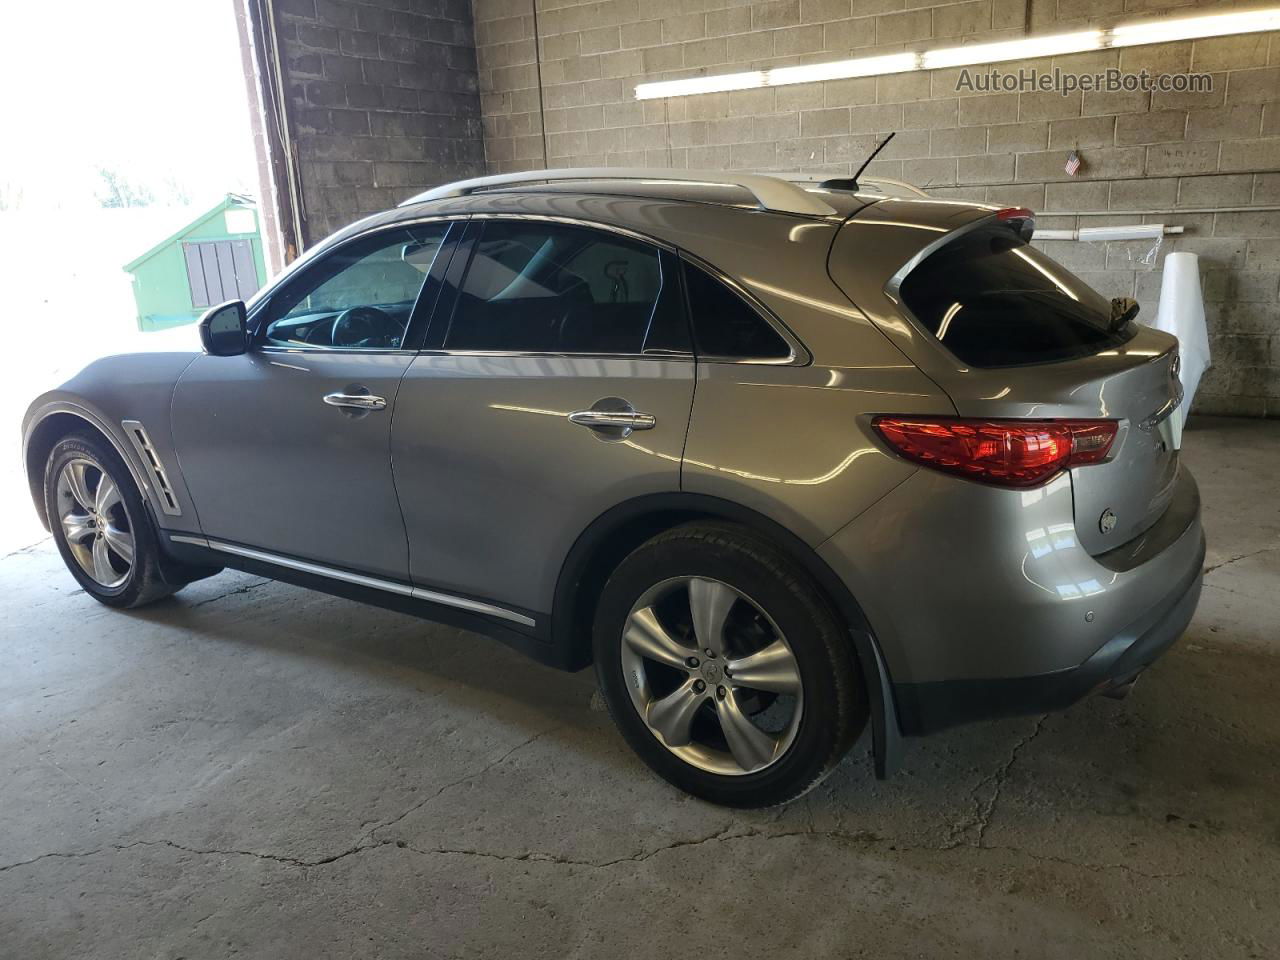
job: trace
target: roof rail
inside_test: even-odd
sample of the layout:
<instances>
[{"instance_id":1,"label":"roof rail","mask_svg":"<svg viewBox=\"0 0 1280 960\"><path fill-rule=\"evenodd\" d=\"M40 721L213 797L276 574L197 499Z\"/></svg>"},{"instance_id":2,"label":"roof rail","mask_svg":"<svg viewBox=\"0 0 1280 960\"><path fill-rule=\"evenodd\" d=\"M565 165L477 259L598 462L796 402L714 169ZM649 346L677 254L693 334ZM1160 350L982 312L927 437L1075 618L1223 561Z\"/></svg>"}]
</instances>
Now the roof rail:
<instances>
[{"instance_id":1,"label":"roof rail","mask_svg":"<svg viewBox=\"0 0 1280 960\"><path fill-rule=\"evenodd\" d=\"M892 195L894 189L901 191L896 196L903 197L917 197L928 198L929 196L924 190L907 182L895 179L880 177L870 177L865 175L859 178L859 182L876 186L881 188L883 192Z\"/></svg>"},{"instance_id":2,"label":"roof rail","mask_svg":"<svg viewBox=\"0 0 1280 960\"><path fill-rule=\"evenodd\" d=\"M460 197L490 188L560 181L603 180L638 180L664 182L688 182L742 187L753 195L762 210L820 217L835 215L837 211L820 198L796 184L774 176L660 168L621 168L576 168L541 170L487 176L450 183L421 193L403 202L401 206L436 200Z\"/></svg>"},{"instance_id":3,"label":"roof rail","mask_svg":"<svg viewBox=\"0 0 1280 960\"><path fill-rule=\"evenodd\" d=\"M859 187L870 187L887 196L900 199L917 197L922 198L929 198L928 194L922 189L904 181L882 177L862 175L858 180ZM830 179L830 175L823 174L819 175L804 173L787 174L783 173L775 173L769 175L787 179L792 183L816 186Z\"/></svg>"}]
</instances>

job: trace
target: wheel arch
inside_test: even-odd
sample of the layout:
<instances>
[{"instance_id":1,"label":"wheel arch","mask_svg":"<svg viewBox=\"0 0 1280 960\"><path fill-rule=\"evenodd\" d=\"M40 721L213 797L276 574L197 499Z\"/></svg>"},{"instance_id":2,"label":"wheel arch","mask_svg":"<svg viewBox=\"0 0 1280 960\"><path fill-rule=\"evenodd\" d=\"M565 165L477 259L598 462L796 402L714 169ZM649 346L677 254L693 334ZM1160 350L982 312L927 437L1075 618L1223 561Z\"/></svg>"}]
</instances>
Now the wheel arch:
<instances>
[{"instance_id":1,"label":"wheel arch","mask_svg":"<svg viewBox=\"0 0 1280 960\"><path fill-rule=\"evenodd\" d=\"M876 772L882 778L898 764L900 740L889 673L869 622L853 594L812 547L775 520L733 502L706 495L683 492L647 495L614 506L589 524L567 554L556 583L550 629L552 642L568 669L583 669L591 663L591 628L601 588L614 569L636 547L658 533L692 520L721 520L739 524L768 540L806 570L845 624L866 683L871 715Z\"/></svg>"},{"instance_id":2,"label":"wheel arch","mask_svg":"<svg viewBox=\"0 0 1280 960\"><path fill-rule=\"evenodd\" d=\"M136 486L143 494L144 504L147 504L149 489L130 453L101 421L89 411L66 402L58 402L47 407L29 421L24 434L23 461L30 493L38 515L46 530L51 529L44 498L44 473L47 460L55 445L67 436L87 429L109 443L126 465Z\"/></svg>"},{"instance_id":3,"label":"wheel arch","mask_svg":"<svg viewBox=\"0 0 1280 960\"><path fill-rule=\"evenodd\" d=\"M146 520L161 547L158 559L161 576L169 584L178 586L208 575L218 569L185 563L170 556L163 547L162 529L157 520L152 502L153 492L133 454L92 411L67 401L55 401L28 418L24 436L22 456L30 493L39 518L46 530L52 531L44 496L45 466L54 447L63 439L75 433L91 433L105 441L117 454L125 464L142 500Z\"/></svg>"}]
</instances>

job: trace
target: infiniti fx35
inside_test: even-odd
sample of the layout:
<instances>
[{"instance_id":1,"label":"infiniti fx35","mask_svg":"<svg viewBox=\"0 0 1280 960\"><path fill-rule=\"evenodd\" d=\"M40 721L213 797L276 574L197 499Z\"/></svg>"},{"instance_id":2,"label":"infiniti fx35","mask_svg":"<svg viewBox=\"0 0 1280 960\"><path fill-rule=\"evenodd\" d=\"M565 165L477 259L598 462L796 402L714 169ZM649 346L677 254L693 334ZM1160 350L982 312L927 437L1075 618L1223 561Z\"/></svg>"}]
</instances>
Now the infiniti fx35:
<instances>
[{"instance_id":1,"label":"infiniti fx35","mask_svg":"<svg viewBox=\"0 0 1280 960\"><path fill-rule=\"evenodd\" d=\"M662 172L543 171L450 184L342 230L308 252L252 300L214 307L200 322L201 350L106 357L33 403L24 421L24 455L33 499L73 577L104 605L138 607L229 565L491 634L545 664L573 671L592 664L619 732L650 767L678 787L718 803L751 807L787 801L818 783L868 727L878 776L894 768L902 739L967 721L1061 708L1092 692L1120 692L1185 630L1198 600L1204 549L1197 486L1180 459L1171 417L1180 401L1176 339L1134 322L1132 302L1109 302L1029 243L1032 213L849 183L801 186L766 177Z\"/></svg>"}]
</instances>

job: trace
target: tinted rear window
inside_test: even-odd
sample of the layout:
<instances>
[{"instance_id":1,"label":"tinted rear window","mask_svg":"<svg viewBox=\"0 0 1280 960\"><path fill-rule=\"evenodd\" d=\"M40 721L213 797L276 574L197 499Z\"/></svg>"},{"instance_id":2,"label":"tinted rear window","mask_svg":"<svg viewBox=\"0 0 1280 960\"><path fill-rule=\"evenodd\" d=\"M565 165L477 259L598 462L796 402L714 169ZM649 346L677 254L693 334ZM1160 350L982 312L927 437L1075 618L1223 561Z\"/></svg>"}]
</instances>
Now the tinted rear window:
<instances>
[{"instance_id":1,"label":"tinted rear window","mask_svg":"<svg viewBox=\"0 0 1280 960\"><path fill-rule=\"evenodd\" d=\"M964 363L977 367L997 367L1059 361L1090 355L1126 342L1135 332L1131 324L1114 333L1109 330L1111 302L1004 226L991 226L967 233L934 252L906 277L901 286L902 301L920 323Z\"/></svg>"}]
</instances>

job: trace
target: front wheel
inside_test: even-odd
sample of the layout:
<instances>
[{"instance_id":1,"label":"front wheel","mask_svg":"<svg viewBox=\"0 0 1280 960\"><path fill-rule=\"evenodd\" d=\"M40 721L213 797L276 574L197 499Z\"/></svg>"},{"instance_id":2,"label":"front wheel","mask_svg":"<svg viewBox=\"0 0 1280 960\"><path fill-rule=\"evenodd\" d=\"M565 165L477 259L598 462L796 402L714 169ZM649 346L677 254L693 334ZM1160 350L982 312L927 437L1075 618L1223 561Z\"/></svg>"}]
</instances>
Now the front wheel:
<instances>
[{"instance_id":1,"label":"front wheel","mask_svg":"<svg viewBox=\"0 0 1280 960\"><path fill-rule=\"evenodd\" d=\"M603 588L593 635L596 672L612 717L629 744L651 768L674 785L712 802L741 807L767 806L792 800L818 783L839 762L867 723L867 702L848 634L803 569L779 550L744 527L710 522L686 524L652 538L625 559Z\"/></svg>"},{"instance_id":2,"label":"front wheel","mask_svg":"<svg viewBox=\"0 0 1280 960\"><path fill-rule=\"evenodd\" d=\"M45 503L54 539L67 568L88 594L107 606L131 608L151 603L174 592L175 587L164 581L159 567L158 546L140 494L125 463L108 443L92 435L71 435L55 445L47 461L45 475Z\"/></svg>"}]
</instances>

